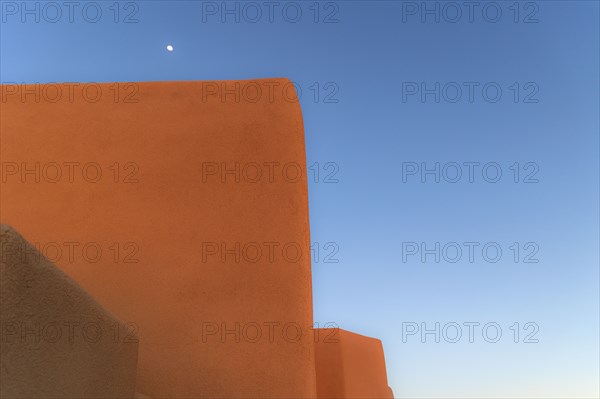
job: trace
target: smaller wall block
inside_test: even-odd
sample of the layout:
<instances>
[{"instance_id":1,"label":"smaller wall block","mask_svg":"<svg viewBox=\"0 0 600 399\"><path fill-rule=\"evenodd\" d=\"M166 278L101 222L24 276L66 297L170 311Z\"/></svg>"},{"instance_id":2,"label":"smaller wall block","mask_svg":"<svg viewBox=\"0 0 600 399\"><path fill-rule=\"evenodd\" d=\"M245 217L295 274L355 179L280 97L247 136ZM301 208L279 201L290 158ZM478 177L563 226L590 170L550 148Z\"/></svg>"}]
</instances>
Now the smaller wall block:
<instances>
[{"instance_id":1,"label":"smaller wall block","mask_svg":"<svg viewBox=\"0 0 600 399\"><path fill-rule=\"evenodd\" d=\"M364 336L340 329L320 329L315 349L317 382L317 397L323 399L343 398L348 399L352 398L387 399L393 398L393 393L388 384L383 347L380 340Z\"/></svg>"}]
</instances>

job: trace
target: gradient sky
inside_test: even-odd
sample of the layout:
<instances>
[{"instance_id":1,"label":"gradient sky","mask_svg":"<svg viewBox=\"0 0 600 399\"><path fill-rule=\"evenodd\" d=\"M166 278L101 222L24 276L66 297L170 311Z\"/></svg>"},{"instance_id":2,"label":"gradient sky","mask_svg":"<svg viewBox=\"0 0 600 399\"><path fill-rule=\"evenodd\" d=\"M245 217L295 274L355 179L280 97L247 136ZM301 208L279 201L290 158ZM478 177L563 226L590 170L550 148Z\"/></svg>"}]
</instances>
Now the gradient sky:
<instances>
[{"instance_id":1,"label":"gradient sky","mask_svg":"<svg viewBox=\"0 0 600 399\"><path fill-rule=\"evenodd\" d=\"M309 166L318 163L319 177L312 176L309 188L312 241L322 249L313 264L315 321L383 339L390 383L397 397L599 397L599 376L599 5L597 1L479 2L470 20L467 6L456 3L382 1L278 2L271 21L261 0L262 17L240 2L240 16L220 14L221 2L183 1L120 2L116 24L113 1L97 1L104 14L96 24L86 20L79 9L56 20L51 8L36 23L34 15L22 15L20 2L2 1L0 76L3 83L244 79L287 76L301 88ZM413 325L434 329L436 323L449 328L436 344L434 334L403 336L403 329ZM434 255L407 254L413 242L431 249L440 242L441 260L436 264ZM485 341L480 327L492 322L502 327L502 337L495 343ZM481 248L487 243L501 247L503 256L495 263L484 259ZM434 169L439 162L440 182L434 174L402 174L412 167ZM434 89L440 83L440 102L432 95L408 94L410 89ZM471 263L464 242L479 242ZM462 325L462 339L452 344L454 323ZM469 343L467 322L481 323ZM472 183L465 162L478 162ZM337 263L328 263L324 257L337 247ZM453 264L455 246L457 242L463 249L462 257ZM461 165L462 178L453 184L456 163ZM439 7L440 18L422 11ZM463 87L462 97L455 102L456 86ZM497 183L493 181L498 165L503 175ZM472 102L465 82L475 87ZM520 333L515 344L514 323L518 322ZM492 101L499 86L503 97ZM521 248L516 261L513 243ZM298 8L303 15L294 23Z\"/></svg>"}]
</instances>

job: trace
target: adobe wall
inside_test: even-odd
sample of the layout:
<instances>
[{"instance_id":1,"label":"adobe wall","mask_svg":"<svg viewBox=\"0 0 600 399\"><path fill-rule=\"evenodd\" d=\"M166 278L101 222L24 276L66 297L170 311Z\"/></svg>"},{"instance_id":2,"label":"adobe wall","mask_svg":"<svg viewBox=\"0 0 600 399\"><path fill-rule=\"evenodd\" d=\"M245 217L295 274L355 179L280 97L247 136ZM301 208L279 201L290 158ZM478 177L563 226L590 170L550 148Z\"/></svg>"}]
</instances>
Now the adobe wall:
<instances>
[{"instance_id":1,"label":"adobe wall","mask_svg":"<svg viewBox=\"0 0 600 399\"><path fill-rule=\"evenodd\" d=\"M0 224L0 397L13 399L72 398L100 398L130 399L135 397L138 339L130 329L101 306L70 278L48 261L16 231L9 226Z\"/></svg>"},{"instance_id":2,"label":"adobe wall","mask_svg":"<svg viewBox=\"0 0 600 399\"><path fill-rule=\"evenodd\" d=\"M314 349L309 329L312 324L312 308L307 187L303 125L300 107L287 79L231 82L165 82L64 86L57 101L56 87L31 85L23 86L3 85L0 121L0 159L2 163L0 210L1 220L20 230L62 269L122 320L136 324L139 341L138 390L152 397L249 397L315 397L316 390Z\"/></svg>"},{"instance_id":3,"label":"adobe wall","mask_svg":"<svg viewBox=\"0 0 600 399\"><path fill-rule=\"evenodd\" d=\"M317 381L317 393L319 398L334 398L347 399L352 398L389 399L393 398L393 394L388 385L383 347L380 340L364 336L340 329L320 329L318 341L315 346Z\"/></svg>"}]
</instances>

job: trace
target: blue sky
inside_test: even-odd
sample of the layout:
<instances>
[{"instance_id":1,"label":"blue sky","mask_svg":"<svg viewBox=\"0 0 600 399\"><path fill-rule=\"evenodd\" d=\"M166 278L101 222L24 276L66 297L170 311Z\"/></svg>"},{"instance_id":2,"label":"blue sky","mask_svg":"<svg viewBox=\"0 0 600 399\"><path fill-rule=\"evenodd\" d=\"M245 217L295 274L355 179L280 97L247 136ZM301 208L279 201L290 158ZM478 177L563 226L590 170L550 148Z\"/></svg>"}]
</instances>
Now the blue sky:
<instances>
[{"instance_id":1,"label":"blue sky","mask_svg":"<svg viewBox=\"0 0 600 399\"><path fill-rule=\"evenodd\" d=\"M78 3L70 23L67 9L58 1L62 14L40 2L39 16L23 13L21 2L2 1L0 72L2 82L74 82L241 79L287 76L300 87L306 134L308 164L321 171L317 180L312 174L309 187L312 242L321 249L313 265L315 322L334 322L342 328L383 339L389 379L397 397L599 397L599 350L599 5L597 1L480 2L324 1L277 2L271 13L263 3L226 2L235 13L224 13L222 2L184 1L155 1ZM440 343L432 333L421 337L421 328L434 329L439 322ZM461 327L462 337L453 344L456 324ZM475 323L472 343L465 323ZM497 326L503 330L498 342L492 343ZM423 258L421 249L434 250ZM416 325L419 333L406 335Z\"/></svg>"}]
</instances>

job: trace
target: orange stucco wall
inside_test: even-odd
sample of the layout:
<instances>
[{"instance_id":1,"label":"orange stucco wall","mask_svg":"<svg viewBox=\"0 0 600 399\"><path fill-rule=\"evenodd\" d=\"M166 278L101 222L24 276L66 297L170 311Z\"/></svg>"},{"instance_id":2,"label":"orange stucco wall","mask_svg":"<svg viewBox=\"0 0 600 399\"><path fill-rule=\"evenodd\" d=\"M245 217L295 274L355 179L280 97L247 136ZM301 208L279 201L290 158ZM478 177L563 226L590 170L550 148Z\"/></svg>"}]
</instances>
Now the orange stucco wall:
<instances>
[{"instance_id":1,"label":"orange stucco wall","mask_svg":"<svg viewBox=\"0 0 600 399\"><path fill-rule=\"evenodd\" d=\"M300 107L287 80L275 79L255 81L221 82L169 82L65 86L56 102L56 87L2 85L0 152L2 179L0 190L0 215L4 223L10 223L93 296L126 323L136 323L139 342L138 390L152 397L269 397L315 397L316 389L314 349L309 331L312 321L312 311L307 188L303 125Z\"/></svg>"},{"instance_id":2,"label":"orange stucco wall","mask_svg":"<svg viewBox=\"0 0 600 399\"><path fill-rule=\"evenodd\" d=\"M364 336L340 329L322 329L318 336L323 339L317 340L315 351L317 379L317 390L319 398L353 398L388 399L393 398L393 394L388 385L384 354L382 344L380 340Z\"/></svg>"}]
</instances>

